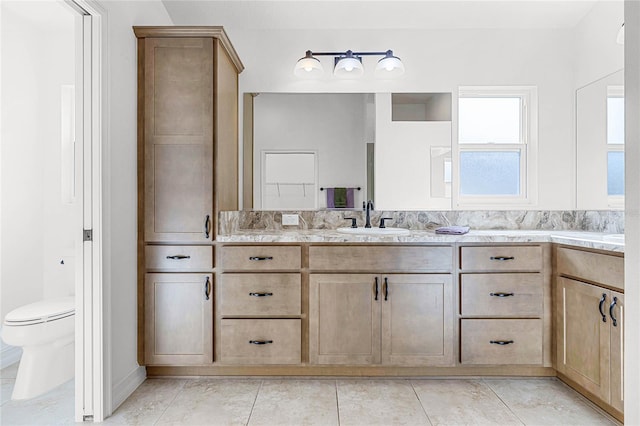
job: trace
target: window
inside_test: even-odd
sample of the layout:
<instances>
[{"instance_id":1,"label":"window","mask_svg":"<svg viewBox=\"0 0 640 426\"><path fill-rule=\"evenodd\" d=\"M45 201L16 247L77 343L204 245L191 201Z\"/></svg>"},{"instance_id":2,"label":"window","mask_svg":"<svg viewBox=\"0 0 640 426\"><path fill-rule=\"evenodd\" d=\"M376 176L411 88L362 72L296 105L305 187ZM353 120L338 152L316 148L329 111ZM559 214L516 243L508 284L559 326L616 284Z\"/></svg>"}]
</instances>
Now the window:
<instances>
[{"instance_id":1,"label":"window","mask_svg":"<svg viewBox=\"0 0 640 426\"><path fill-rule=\"evenodd\" d=\"M457 188L457 206L492 207L499 205L528 205L536 203L536 166L537 106L536 89L532 87L474 87L472 88L460 88L458 103L458 138L457 149L459 182Z\"/></svg>"},{"instance_id":2,"label":"window","mask_svg":"<svg viewBox=\"0 0 640 426\"><path fill-rule=\"evenodd\" d=\"M610 206L621 206L624 202L624 100L622 87L614 86L607 87L607 193Z\"/></svg>"}]
</instances>

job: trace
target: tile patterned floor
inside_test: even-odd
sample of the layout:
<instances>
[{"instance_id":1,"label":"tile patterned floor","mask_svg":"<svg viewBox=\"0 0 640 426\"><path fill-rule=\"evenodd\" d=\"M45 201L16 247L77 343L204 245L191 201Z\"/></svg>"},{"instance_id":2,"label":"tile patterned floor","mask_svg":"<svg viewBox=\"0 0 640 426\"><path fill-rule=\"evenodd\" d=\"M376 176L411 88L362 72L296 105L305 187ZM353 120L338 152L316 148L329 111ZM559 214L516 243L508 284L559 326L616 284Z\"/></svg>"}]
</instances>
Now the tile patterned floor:
<instances>
[{"instance_id":1,"label":"tile patterned floor","mask_svg":"<svg viewBox=\"0 0 640 426\"><path fill-rule=\"evenodd\" d=\"M111 425L238 425L261 426L363 425L609 425L618 424L580 395L556 379L539 378L477 379L268 379L243 378L192 378L188 379L147 379L104 424ZM0 425L73 425L73 380L45 395L29 401L9 401L15 378L15 366L0 371L1 388Z\"/></svg>"}]
</instances>

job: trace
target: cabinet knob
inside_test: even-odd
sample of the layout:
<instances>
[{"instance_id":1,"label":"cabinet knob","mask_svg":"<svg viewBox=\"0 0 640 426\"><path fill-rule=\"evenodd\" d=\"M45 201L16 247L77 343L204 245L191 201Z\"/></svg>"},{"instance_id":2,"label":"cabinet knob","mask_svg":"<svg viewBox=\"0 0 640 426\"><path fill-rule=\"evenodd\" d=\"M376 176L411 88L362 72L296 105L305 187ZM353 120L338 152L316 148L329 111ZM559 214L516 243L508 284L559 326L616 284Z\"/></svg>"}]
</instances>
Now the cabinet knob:
<instances>
[{"instance_id":1,"label":"cabinet knob","mask_svg":"<svg viewBox=\"0 0 640 426\"><path fill-rule=\"evenodd\" d=\"M210 215L206 215L204 227L205 237L206 238L208 239L210 235L210 228L211 226Z\"/></svg>"},{"instance_id":2,"label":"cabinet knob","mask_svg":"<svg viewBox=\"0 0 640 426\"><path fill-rule=\"evenodd\" d=\"M507 297L514 296L514 294L513 292L509 293L503 292L493 292L489 294L491 295L489 296L500 297L502 298Z\"/></svg>"},{"instance_id":3,"label":"cabinet knob","mask_svg":"<svg viewBox=\"0 0 640 426\"><path fill-rule=\"evenodd\" d=\"M249 296L258 297L262 297L273 296L273 293L263 293L251 292L250 291Z\"/></svg>"},{"instance_id":4,"label":"cabinet knob","mask_svg":"<svg viewBox=\"0 0 640 426\"><path fill-rule=\"evenodd\" d=\"M205 283L205 300L209 300L210 299L211 287L210 279L207 275Z\"/></svg>"},{"instance_id":5,"label":"cabinet knob","mask_svg":"<svg viewBox=\"0 0 640 426\"><path fill-rule=\"evenodd\" d=\"M250 340L249 343L252 344L257 345L261 345L272 344L273 342L273 340Z\"/></svg>"},{"instance_id":6,"label":"cabinet knob","mask_svg":"<svg viewBox=\"0 0 640 426\"><path fill-rule=\"evenodd\" d=\"M491 259L489 260L504 261L513 260L516 258L513 256L493 256L489 258Z\"/></svg>"},{"instance_id":7,"label":"cabinet knob","mask_svg":"<svg viewBox=\"0 0 640 426\"><path fill-rule=\"evenodd\" d=\"M258 261L273 260L273 257L271 256L253 256L249 257L250 262L251 261Z\"/></svg>"},{"instance_id":8,"label":"cabinet knob","mask_svg":"<svg viewBox=\"0 0 640 426\"><path fill-rule=\"evenodd\" d=\"M614 297L612 302L610 305L609 310L609 314L612 321L612 325L615 327L617 327L617 319L614 315L614 309L616 305L618 300L617 297Z\"/></svg>"},{"instance_id":9,"label":"cabinet knob","mask_svg":"<svg viewBox=\"0 0 640 426\"><path fill-rule=\"evenodd\" d=\"M170 256L166 256L166 259L174 260L178 260L189 259L192 257L188 255L168 255Z\"/></svg>"},{"instance_id":10,"label":"cabinet knob","mask_svg":"<svg viewBox=\"0 0 640 426\"><path fill-rule=\"evenodd\" d=\"M599 312L602 318L602 322L606 322L606 316L603 310L604 304L606 300L606 293L603 293L601 298L599 302Z\"/></svg>"}]
</instances>

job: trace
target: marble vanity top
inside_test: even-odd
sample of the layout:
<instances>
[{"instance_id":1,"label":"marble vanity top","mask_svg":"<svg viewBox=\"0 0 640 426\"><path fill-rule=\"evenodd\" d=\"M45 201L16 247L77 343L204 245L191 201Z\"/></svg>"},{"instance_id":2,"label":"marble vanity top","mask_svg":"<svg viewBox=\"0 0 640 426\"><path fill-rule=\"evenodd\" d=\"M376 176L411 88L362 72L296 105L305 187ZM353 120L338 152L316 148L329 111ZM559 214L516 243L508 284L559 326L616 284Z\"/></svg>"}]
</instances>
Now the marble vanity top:
<instances>
[{"instance_id":1,"label":"marble vanity top","mask_svg":"<svg viewBox=\"0 0 640 426\"><path fill-rule=\"evenodd\" d=\"M624 238L617 234L611 234L594 232L534 230L473 230L464 235L439 235L432 231L412 230L409 235L391 236L352 235L340 233L335 230L314 229L316 230L286 230L280 231L258 230L242 230L226 235L218 235L217 242L250 242L275 243L300 242L359 243L470 243L485 242L489 243L550 242L575 246L619 252L624 252Z\"/></svg>"}]
</instances>

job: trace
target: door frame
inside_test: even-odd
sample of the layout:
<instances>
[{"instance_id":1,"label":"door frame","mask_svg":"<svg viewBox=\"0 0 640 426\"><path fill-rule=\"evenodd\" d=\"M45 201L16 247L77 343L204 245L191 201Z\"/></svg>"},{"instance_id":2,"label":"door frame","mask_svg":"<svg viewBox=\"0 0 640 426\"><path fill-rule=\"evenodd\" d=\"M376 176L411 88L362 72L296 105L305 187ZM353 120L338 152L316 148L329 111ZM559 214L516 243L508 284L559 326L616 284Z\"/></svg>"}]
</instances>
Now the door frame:
<instances>
[{"instance_id":1,"label":"door frame","mask_svg":"<svg viewBox=\"0 0 640 426\"><path fill-rule=\"evenodd\" d=\"M105 9L95 0L62 0L78 15L76 27L76 86L77 124L76 135L82 137L76 152L80 154L77 164L82 170L77 179L78 190L82 192L82 241L77 253L83 258L78 267L75 292L76 297L75 362L75 401L74 418L76 422L91 421L102 422L111 406L111 385L109 345L107 339L110 334L108 301L103 286L103 251L102 190L103 178L102 149L106 126L105 68L107 17ZM91 233L90 237L86 235L88 229Z\"/></svg>"}]
</instances>

